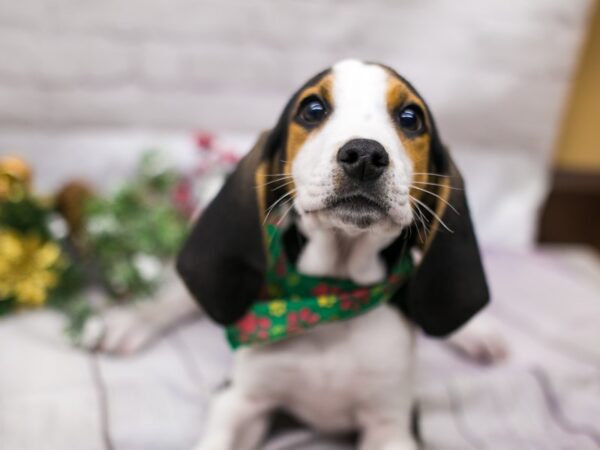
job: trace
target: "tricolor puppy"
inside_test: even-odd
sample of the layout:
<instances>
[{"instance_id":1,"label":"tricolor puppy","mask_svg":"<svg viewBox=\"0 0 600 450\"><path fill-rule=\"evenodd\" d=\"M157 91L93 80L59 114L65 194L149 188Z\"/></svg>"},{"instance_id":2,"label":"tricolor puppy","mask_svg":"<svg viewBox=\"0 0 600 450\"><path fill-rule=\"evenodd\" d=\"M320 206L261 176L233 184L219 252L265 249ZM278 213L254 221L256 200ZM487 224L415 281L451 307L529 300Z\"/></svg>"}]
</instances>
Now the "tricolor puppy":
<instances>
[{"instance_id":1,"label":"tricolor puppy","mask_svg":"<svg viewBox=\"0 0 600 450\"><path fill-rule=\"evenodd\" d=\"M362 450L403 450L416 448L409 425L413 403L413 330L416 325L430 335L444 336L460 327L488 302L488 291L460 174L438 136L432 114L414 88L390 68L377 64L346 60L310 79L291 99L274 129L263 134L195 225L178 259L178 269L191 294L211 318L226 327L231 344L237 349L232 384L215 399L199 450L248 450L258 448L268 425L270 412L282 408L322 432L360 431Z\"/></svg>"}]
</instances>

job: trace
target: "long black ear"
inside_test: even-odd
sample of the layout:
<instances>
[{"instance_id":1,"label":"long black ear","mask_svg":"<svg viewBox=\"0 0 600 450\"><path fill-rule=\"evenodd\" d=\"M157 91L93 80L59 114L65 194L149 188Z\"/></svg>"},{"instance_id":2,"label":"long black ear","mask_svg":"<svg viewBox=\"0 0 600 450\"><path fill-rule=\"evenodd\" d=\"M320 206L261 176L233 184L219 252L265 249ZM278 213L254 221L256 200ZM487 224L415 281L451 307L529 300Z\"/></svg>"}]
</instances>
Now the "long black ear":
<instances>
[{"instance_id":1,"label":"long black ear","mask_svg":"<svg viewBox=\"0 0 600 450\"><path fill-rule=\"evenodd\" d=\"M268 179L268 175L281 174L287 138L288 123L299 94L305 88L317 82L330 71L325 70L309 80L288 102L275 127L269 132L263 133L249 154L241 160L236 169L228 178L220 192L198 219L180 252L177 262L177 270L191 294L212 319L224 325L232 324L239 320L258 297L265 282L266 260L263 230L265 211L286 193L285 181Z\"/></svg>"},{"instance_id":2,"label":"long black ear","mask_svg":"<svg viewBox=\"0 0 600 450\"><path fill-rule=\"evenodd\" d=\"M436 200L430 208L444 222L445 228L433 214L429 214L431 229L426 242L422 248L423 254L421 261L402 294L404 310L428 334L436 336L447 335L460 327L489 302L489 293L478 245L467 202L463 180L446 149L441 143L433 125L431 148L431 172L444 174L444 177L435 178L435 182L439 184Z\"/></svg>"},{"instance_id":3,"label":"long black ear","mask_svg":"<svg viewBox=\"0 0 600 450\"><path fill-rule=\"evenodd\" d=\"M262 178L267 170L268 146L272 140L272 134L263 133L251 151L241 161L234 172L230 175L219 193L197 220L177 259L177 269L189 291L211 318L217 322L225 325L233 323L241 318L258 295L263 285L266 261L263 241L262 212L264 208L264 182Z\"/></svg>"}]
</instances>

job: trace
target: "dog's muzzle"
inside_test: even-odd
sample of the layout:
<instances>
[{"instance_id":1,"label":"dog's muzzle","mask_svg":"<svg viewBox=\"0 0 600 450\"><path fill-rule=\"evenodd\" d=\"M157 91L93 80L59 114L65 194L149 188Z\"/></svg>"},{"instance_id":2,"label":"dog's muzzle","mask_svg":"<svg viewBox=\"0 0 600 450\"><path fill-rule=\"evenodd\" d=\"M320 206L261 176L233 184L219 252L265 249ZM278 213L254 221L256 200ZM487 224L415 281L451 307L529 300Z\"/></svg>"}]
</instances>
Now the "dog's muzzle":
<instances>
[{"instance_id":1,"label":"dog's muzzle","mask_svg":"<svg viewBox=\"0 0 600 450\"><path fill-rule=\"evenodd\" d=\"M340 148L337 155L337 161L348 177L356 181L363 182L367 182L376 180L382 175L389 163L389 157L385 149L379 142L369 139L354 139L349 141Z\"/></svg>"}]
</instances>

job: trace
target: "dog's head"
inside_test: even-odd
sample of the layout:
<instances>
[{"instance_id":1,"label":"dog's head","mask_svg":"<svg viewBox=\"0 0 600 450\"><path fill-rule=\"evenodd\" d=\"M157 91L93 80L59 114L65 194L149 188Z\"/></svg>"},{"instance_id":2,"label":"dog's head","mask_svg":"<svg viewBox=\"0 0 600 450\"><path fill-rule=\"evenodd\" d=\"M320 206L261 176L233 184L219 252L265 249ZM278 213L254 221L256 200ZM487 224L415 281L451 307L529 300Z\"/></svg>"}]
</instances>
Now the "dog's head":
<instances>
[{"instance_id":1,"label":"dog's head","mask_svg":"<svg viewBox=\"0 0 600 450\"><path fill-rule=\"evenodd\" d=\"M283 113L270 141L271 162L281 177L272 183L286 187L294 201L295 209L301 214L310 216L324 225L350 231L358 231L365 228L392 227L400 230L412 222L422 196L433 176L432 155L435 130L432 119L425 104L413 88L397 74L387 67L351 60L342 62L314 77L294 95Z\"/></svg>"},{"instance_id":2,"label":"dog's head","mask_svg":"<svg viewBox=\"0 0 600 450\"><path fill-rule=\"evenodd\" d=\"M356 61L343 61L311 78L289 101L275 127L262 135L253 149L240 163L219 194L198 221L180 255L178 263L179 270L190 291L215 320L228 325L240 318L256 298L264 281L266 260L262 226L265 217L275 207L284 205L321 226L335 228L352 234L381 229L396 230L401 240L423 251L423 261L402 294L402 305L407 313L430 334L445 334L461 325L487 302L488 293L460 175L439 138L429 109L414 88L394 71L386 66Z\"/></svg>"}]
</instances>

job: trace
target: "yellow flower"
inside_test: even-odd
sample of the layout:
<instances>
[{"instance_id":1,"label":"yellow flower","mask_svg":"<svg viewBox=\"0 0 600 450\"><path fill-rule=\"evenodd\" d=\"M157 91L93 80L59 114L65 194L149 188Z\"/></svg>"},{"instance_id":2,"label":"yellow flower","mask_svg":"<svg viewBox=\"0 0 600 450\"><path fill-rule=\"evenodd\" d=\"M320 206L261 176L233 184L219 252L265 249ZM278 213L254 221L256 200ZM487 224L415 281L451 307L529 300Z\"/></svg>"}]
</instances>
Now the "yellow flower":
<instances>
[{"instance_id":1,"label":"yellow flower","mask_svg":"<svg viewBox=\"0 0 600 450\"><path fill-rule=\"evenodd\" d=\"M30 189L32 174L31 169L26 162L16 157L0 157L0 201L8 200L16 202L22 200Z\"/></svg>"},{"instance_id":2,"label":"yellow flower","mask_svg":"<svg viewBox=\"0 0 600 450\"><path fill-rule=\"evenodd\" d=\"M23 235L13 231L0 230L0 299L14 297L18 303L35 306L42 305L47 299L48 291L58 283L57 267L61 261L61 252L59 246L53 242L43 242L38 235Z\"/></svg>"},{"instance_id":3,"label":"yellow flower","mask_svg":"<svg viewBox=\"0 0 600 450\"><path fill-rule=\"evenodd\" d=\"M330 296L324 295L326 296L319 296L317 299L319 306L325 308L329 308L333 307L336 303L338 299L334 296L328 295Z\"/></svg>"},{"instance_id":4,"label":"yellow flower","mask_svg":"<svg viewBox=\"0 0 600 450\"><path fill-rule=\"evenodd\" d=\"M273 301L269 303L269 311L271 315L278 317L280 317L285 314L287 310L287 306L285 302L283 301Z\"/></svg>"}]
</instances>

